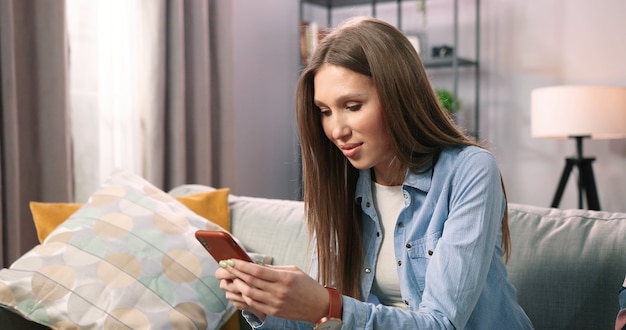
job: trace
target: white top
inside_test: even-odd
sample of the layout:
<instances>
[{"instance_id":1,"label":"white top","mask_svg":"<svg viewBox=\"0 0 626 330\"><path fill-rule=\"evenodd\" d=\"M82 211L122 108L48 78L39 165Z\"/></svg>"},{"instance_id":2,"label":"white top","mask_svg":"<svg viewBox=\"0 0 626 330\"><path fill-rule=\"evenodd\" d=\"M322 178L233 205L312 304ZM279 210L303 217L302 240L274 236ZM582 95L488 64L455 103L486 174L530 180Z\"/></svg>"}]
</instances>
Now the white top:
<instances>
[{"instance_id":1,"label":"white top","mask_svg":"<svg viewBox=\"0 0 626 330\"><path fill-rule=\"evenodd\" d=\"M394 252L393 231L400 213L404 206L403 194L401 185L395 186L386 186L373 182L372 189L375 207L379 216L383 234L382 244L377 261L375 275L372 288L372 293L375 294L384 305L407 308L401 297L399 279L397 271L397 265Z\"/></svg>"}]
</instances>

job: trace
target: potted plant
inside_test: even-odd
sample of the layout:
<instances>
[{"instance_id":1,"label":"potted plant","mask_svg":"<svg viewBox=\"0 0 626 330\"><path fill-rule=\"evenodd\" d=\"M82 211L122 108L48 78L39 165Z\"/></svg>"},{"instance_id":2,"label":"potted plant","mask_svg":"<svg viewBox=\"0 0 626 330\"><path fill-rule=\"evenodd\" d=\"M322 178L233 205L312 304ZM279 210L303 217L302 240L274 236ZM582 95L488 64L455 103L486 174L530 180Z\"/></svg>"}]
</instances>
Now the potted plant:
<instances>
[{"instance_id":1,"label":"potted plant","mask_svg":"<svg viewBox=\"0 0 626 330\"><path fill-rule=\"evenodd\" d=\"M443 88L436 88L435 91L439 101L442 107L448 111L452 117L461 107L461 100L455 98L453 93L449 89ZM456 102L456 107L454 106L454 102Z\"/></svg>"}]
</instances>

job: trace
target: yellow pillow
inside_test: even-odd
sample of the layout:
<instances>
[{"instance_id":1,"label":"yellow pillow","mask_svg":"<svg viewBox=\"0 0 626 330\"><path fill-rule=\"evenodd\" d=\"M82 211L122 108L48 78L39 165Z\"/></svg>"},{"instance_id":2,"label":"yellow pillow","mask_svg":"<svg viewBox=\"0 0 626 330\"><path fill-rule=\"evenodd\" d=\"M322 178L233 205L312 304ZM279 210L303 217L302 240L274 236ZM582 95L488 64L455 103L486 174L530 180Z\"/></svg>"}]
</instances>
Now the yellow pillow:
<instances>
[{"instance_id":1,"label":"yellow pillow","mask_svg":"<svg viewBox=\"0 0 626 330\"><path fill-rule=\"evenodd\" d=\"M193 194L185 196L175 197L178 201L197 214L217 224L226 230L230 232L230 219L228 203L229 188L225 188L212 191ZM57 227L79 209L84 204L76 203L52 203L30 202L30 207L38 237L40 243Z\"/></svg>"},{"instance_id":2,"label":"yellow pillow","mask_svg":"<svg viewBox=\"0 0 626 330\"><path fill-rule=\"evenodd\" d=\"M38 237L40 243L43 243L44 239L57 227L79 209L84 204L76 203L48 203L34 202L30 201L30 207Z\"/></svg>"}]
</instances>

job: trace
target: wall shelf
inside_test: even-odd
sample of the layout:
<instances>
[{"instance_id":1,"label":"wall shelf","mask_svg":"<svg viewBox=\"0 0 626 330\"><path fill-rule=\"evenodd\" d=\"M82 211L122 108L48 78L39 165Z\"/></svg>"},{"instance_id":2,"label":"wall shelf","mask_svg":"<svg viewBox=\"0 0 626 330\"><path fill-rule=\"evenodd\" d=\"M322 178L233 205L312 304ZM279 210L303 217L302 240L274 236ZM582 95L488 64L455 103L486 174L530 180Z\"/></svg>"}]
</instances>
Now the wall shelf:
<instances>
[{"instance_id":1,"label":"wall shelf","mask_svg":"<svg viewBox=\"0 0 626 330\"><path fill-rule=\"evenodd\" d=\"M389 2L401 2L401 0L301 0L311 4L322 6L334 7L333 8L346 6L361 5L373 4Z\"/></svg>"},{"instance_id":2,"label":"wall shelf","mask_svg":"<svg viewBox=\"0 0 626 330\"><path fill-rule=\"evenodd\" d=\"M426 68L437 68L454 67L454 60L451 55L450 57L437 58L433 58L423 59L423 63ZM472 60L459 57L457 60L457 66L476 66L479 62Z\"/></svg>"}]
</instances>

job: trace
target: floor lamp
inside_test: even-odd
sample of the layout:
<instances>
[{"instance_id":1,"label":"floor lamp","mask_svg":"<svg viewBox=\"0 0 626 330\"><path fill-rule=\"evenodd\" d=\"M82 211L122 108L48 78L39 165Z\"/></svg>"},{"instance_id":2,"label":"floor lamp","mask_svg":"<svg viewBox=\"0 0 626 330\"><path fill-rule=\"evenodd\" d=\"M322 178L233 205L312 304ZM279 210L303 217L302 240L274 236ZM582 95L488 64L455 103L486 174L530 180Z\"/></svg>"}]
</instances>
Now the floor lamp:
<instances>
[{"instance_id":1,"label":"floor lamp","mask_svg":"<svg viewBox=\"0 0 626 330\"><path fill-rule=\"evenodd\" d=\"M579 177L577 183L579 208L583 209L583 195L586 195L588 208L592 210L601 210L592 165L595 158L583 157L583 142L584 138L599 139L611 139L626 138L626 87L596 86L553 86L535 89L531 93L531 135L535 138L573 138L576 142L576 157L566 158L565 165L551 206L557 208L560 202L569 177L575 167L578 171Z\"/></svg>"}]
</instances>

